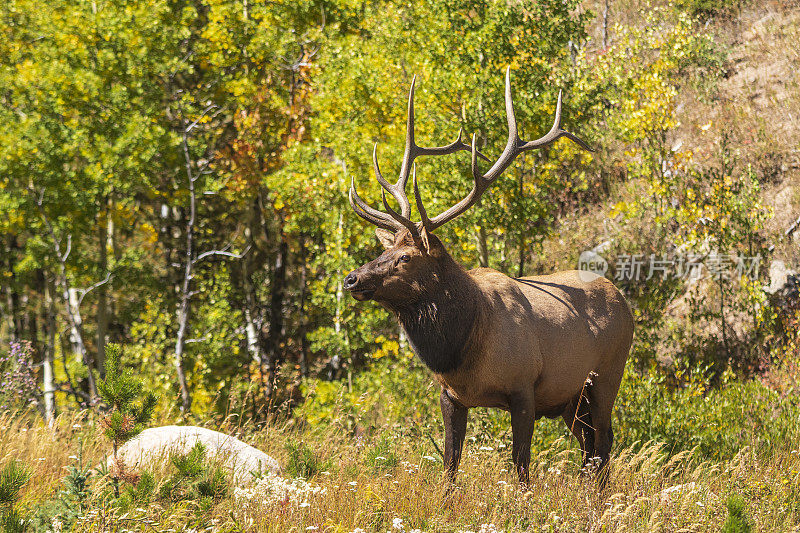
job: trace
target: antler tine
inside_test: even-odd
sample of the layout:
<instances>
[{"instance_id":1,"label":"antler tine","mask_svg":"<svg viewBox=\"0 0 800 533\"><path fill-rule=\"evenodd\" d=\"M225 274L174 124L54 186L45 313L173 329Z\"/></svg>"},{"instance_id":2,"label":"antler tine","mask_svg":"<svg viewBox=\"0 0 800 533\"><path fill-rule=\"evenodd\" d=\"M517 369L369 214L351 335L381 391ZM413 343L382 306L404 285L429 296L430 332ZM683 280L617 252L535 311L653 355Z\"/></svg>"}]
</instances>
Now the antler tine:
<instances>
[{"instance_id":1,"label":"antler tine","mask_svg":"<svg viewBox=\"0 0 800 533\"><path fill-rule=\"evenodd\" d=\"M562 101L562 90L559 91L553 126L549 132L544 136L538 139L524 143L520 140L521 145L518 148L520 152L533 149L550 144L559 138L564 137L568 138L586 150L591 152L595 152L590 146L581 139L569 132L560 128Z\"/></svg>"},{"instance_id":2,"label":"antler tine","mask_svg":"<svg viewBox=\"0 0 800 533\"><path fill-rule=\"evenodd\" d=\"M416 164L414 164L412 168L413 181L414 191L417 207L420 214L421 220L421 224L428 232L432 232L431 226L431 222L427 215L427 212L422 201L417 179L416 172Z\"/></svg>"},{"instance_id":3,"label":"antler tine","mask_svg":"<svg viewBox=\"0 0 800 533\"><path fill-rule=\"evenodd\" d=\"M415 92L416 74L413 78L409 93L407 113L407 120L406 143L400 174L397 185L405 189L409 176L410 171L415 161L416 157L426 155L446 155L461 151L465 151L470 150L470 146L463 142L463 127L459 130L457 138L452 142L444 146L432 147L422 147L417 145L415 141L415 109L414 104ZM489 158L479 152L478 156L489 162Z\"/></svg>"},{"instance_id":4,"label":"antler tine","mask_svg":"<svg viewBox=\"0 0 800 533\"><path fill-rule=\"evenodd\" d=\"M404 191L409 175L409 169L417 155L417 147L415 141L415 124L414 101L416 78L416 74L412 77L412 81L409 92L407 111L406 142L401 167L400 175L397 183L402 186Z\"/></svg>"},{"instance_id":5,"label":"antler tine","mask_svg":"<svg viewBox=\"0 0 800 533\"><path fill-rule=\"evenodd\" d=\"M410 203L405 192L405 184L400 180L394 184L390 184L382 175L380 171L377 155L377 148L378 144L376 142L373 153L373 163L375 175L378 182L384 189L389 191L398 203L400 207L400 212L405 219L410 220L411 210Z\"/></svg>"},{"instance_id":6,"label":"antler tine","mask_svg":"<svg viewBox=\"0 0 800 533\"><path fill-rule=\"evenodd\" d=\"M506 69L505 84L505 102L509 132L508 142L501 156L484 175L484 180L494 181L514 160L522 152L549 145L561 137L566 137L588 151L593 151L587 144L576 136L560 128L562 101L562 91L559 92L553 125L548 133L538 139L527 142L523 142L519 137L513 106L513 100L510 79L510 66Z\"/></svg>"},{"instance_id":7,"label":"antler tine","mask_svg":"<svg viewBox=\"0 0 800 533\"><path fill-rule=\"evenodd\" d=\"M509 66L506 71L505 82L505 103L508 126L508 141L501 155L485 174L481 175L477 167L477 158L476 139L474 134L471 148L472 156L472 169L474 185L469 194L455 205L429 221L426 227L428 231L432 231L461 214L474 204L488 187L492 183L500 176L519 154L525 151L549 145L561 137L567 137L586 150L593 151L586 143L573 134L561 129L560 125L562 101L562 93L559 91L553 126L547 134L540 138L529 142L524 142L519 138L512 97Z\"/></svg>"},{"instance_id":8,"label":"antler tine","mask_svg":"<svg viewBox=\"0 0 800 533\"><path fill-rule=\"evenodd\" d=\"M384 207L394 220L396 220L401 226L406 228L414 236L418 236L419 232L417 226L407 217L405 217L395 211L389 204L386 197L386 191L382 189L382 198Z\"/></svg>"},{"instance_id":9,"label":"antler tine","mask_svg":"<svg viewBox=\"0 0 800 533\"><path fill-rule=\"evenodd\" d=\"M363 219L381 228L394 232L396 232L403 227L393 218L391 218L382 212L369 206L357 193L353 177L351 180L351 185L348 196L350 204L354 211Z\"/></svg>"}]
</instances>

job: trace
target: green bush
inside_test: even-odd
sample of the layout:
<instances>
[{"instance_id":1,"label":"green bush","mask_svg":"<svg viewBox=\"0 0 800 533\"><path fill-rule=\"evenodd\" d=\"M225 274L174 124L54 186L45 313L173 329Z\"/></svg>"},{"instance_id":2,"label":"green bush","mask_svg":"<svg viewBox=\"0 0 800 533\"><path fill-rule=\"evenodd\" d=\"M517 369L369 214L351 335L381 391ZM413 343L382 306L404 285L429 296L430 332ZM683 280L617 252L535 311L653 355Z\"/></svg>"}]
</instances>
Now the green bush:
<instances>
[{"instance_id":1,"label":"green bush","mask_svg":"<svg viewBox=\"0 0 800 533\"><path fill-rule=\"evenodd\" d=\"M687 382L676 385L669 384L667 376L654 368L641 377L630 371L626 373L615 406L615 437L617 446L628 446L638 442L657 441L665 444L670 453L697 448L694 452L707 459L730 459L747 445L759 452L769 453L796 440L800 434L800 409L797 397L783 397L756 380L730 382L717 389L710 389L703 379L703 373L696 370Z\"/></svg>"}]
</instances>

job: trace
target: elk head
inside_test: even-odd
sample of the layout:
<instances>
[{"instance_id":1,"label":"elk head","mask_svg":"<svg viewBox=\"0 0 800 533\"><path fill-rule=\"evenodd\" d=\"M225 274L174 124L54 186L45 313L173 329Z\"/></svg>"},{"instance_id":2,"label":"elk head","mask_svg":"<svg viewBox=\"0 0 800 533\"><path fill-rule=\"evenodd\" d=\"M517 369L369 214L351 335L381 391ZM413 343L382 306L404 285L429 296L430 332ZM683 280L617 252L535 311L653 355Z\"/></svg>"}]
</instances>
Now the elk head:
<instances>
[{"instance_id":1,"label":"elk head","mask_svg":"<svg viewBox=\"0 0 800 533\"><path fill-rule=\"evenodd\" d=\"M500 156L484 174L478 170L478 157L490 161L476 149L476 134L472 135L471 146L462 141L463 128L453 143L438 147L420 147L415 143L414 124L414 104L415 76L409 92L406 143L399 178L394 184L390 183L382 176L377 159L377 142L373 152L373 164L376 177L382 188L383 212L368 205L358 194L353 179L349 192L349 202L357 214L377 227L376 234L386 249L381 256L348 274L343 285L358 301L373 299L395 311L422 298L445 280L448 271L461 268L452 260L440 241L432 232L470 208L520 153L549 145L561 137L567 137L583 148L592 151L580 138L560 128L562 97L559 91L553 126L547 134L536 140L525 142L519 138L511 92L509 67L505 77L505 103L508 126L508 141ZM429 218L421 198L416 175L415 158L422 155L444 155L463 151L471 151L471 167L474 184L469 194L457 203L439 215ZM413 176L414 195L421 220L416 223L411 220L411 206L405 191L409 176ZM389 205L386 195L387 190L400 206L399 213Z\"/></svg>"}]
</instances>

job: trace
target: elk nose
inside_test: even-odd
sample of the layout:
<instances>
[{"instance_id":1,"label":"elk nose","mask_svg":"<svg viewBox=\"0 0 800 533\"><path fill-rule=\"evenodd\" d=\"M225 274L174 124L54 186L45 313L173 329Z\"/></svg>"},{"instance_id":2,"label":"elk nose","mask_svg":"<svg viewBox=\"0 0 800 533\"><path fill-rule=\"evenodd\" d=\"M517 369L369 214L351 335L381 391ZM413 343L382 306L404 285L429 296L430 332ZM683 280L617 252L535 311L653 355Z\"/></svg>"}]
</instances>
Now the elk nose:
<instances>
[{"instance_id":1,"label":"elk nose","mask_svg":"<svg viewBox=\"0 0 800 533\"><path fill-rule=\"evenodd\" d=\"M346 276L343 282L343 287L345 290L349 290L355 287L358 282L358 278L355 272L352 272Z\"/></svg>"}]
</instances>

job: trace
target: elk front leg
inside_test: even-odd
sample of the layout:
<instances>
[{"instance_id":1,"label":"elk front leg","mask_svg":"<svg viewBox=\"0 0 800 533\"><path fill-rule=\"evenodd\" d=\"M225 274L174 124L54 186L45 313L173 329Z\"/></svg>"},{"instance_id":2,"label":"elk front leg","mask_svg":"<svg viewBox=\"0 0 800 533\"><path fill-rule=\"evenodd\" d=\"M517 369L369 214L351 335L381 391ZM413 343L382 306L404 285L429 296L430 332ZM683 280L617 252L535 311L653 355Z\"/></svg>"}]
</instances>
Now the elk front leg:
<instances>
[{"instance_id":1,"label":"elk front leg","mask_svg":"<svg viewBox=\"0 0 800 533\"><path fill-rule=\"evenodd\" d=\"M510 408L513 444L512 447L512 458L521 484L527 486L529 482L529 471L532 437L535 419L535 408L533 400L525 398L521 398L511 403Z\"/></svg>"},{"instance_id":2,"label":"elk front leg","mask_svg":"<svg viewBox=\"0 0 800 533\"><path fill-rule=\"evenodd\" d=\"M468 409L452 400L445 390L443 389L440 396L440 404L444 422L445 430L444 463L448 475L451 482L455 480L456 475L460 461L466 432L467 415Z\"/></svg>"}]
</instances>

